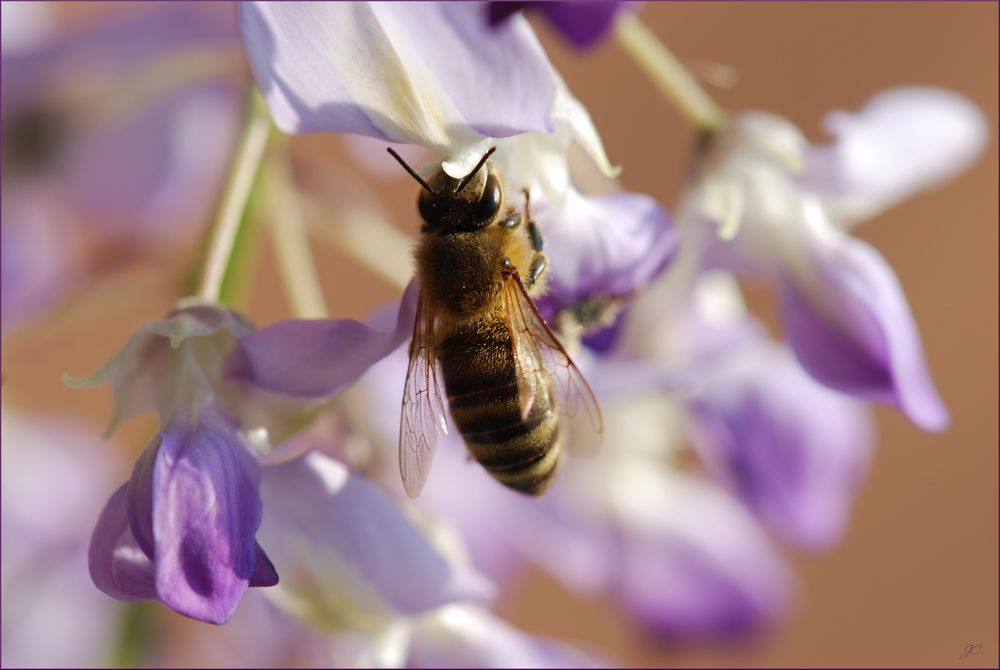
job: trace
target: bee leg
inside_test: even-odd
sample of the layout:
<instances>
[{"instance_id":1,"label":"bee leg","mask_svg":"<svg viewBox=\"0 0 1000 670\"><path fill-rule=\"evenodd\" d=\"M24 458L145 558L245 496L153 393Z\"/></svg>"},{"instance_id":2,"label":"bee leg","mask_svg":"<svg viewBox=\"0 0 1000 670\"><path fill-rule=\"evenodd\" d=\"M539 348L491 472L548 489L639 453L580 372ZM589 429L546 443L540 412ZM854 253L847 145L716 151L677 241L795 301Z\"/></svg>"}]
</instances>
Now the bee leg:
<instances>
[{"instance_id":1,"label":"bee leg","mask_svg":"<svg viewBox=\"0 0 1000 670\"><path fill-rule=\"evenodd\" d=\"M528 286L529 288L535 285L537 281L541 276L547 267L547 257L544 253L536 252L529 267Z\"/></svg>"},{"instance_id":2,"label":"bee leg","mask_svg":"<svg viewBox=\"0 0 1000 670\"><path fill-rule=\"evenodd\" d=\"M544 247L544 240L541 235L538 225L531 216L530 211L530 192L526 187L523 191L525 198L525 209L524 218L527 230L534 254L529 270L527 281L527 285L529 288L535 285L547 267L547 256L543 253Z\"/></svg>"},{"instance_id":3,"label":"bee leg","mask_svg":"<svg viewBox=\"0 0 1000 670\"><path fill-rule=\"evenodd\" d=\"M525 198L524 215L524 219L527 223L526 225L528 234L532 245L533 250L537 253L543 252L544 248L544 241L542 237L538 226L535 221L531 216L530 211L530 192L526 187L523 191Z\"/></svg>"}]
</instances>

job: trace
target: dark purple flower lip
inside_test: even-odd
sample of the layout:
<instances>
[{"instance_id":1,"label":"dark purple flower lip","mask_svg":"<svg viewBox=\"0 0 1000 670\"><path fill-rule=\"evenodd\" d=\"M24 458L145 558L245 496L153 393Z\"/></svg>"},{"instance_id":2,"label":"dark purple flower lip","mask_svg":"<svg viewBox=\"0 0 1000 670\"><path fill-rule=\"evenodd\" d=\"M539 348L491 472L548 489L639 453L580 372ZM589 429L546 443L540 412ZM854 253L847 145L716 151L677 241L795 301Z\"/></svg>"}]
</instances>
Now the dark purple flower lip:
<instances>
[{"instance_id":1,"label":"dark purple flower lip","mask_svg":"<svg viewBox=\"0 0 1000 670\"><path fill-rule=\"evenodd\" d=\"M248 586L274 586L279 579L272 563L255 539L263 515L259 490L260 468L240 436L219 415L210 410L203 413L195 425L185 417L177 419L153 439L136 464L131 480L111 497L95 528L90 547L90 571L96 586L118 600L159 599L180 614L211 623L226 623Z\"/></svg>"},{"instance_id":2,"label":"dark purple flower lip","mask_svg":"<svg viewBox=\"0 0 1000 670\"><path fill-rule=\"evenodd\" d=\"M540 11L549 24L572 44L579 48L587 48L593 46L604 38L610 29L623 3L599 1L589 2L488 2L487 19L490 26L498 26L519 11L527 9Z\"/></svg>"}]
</instances>

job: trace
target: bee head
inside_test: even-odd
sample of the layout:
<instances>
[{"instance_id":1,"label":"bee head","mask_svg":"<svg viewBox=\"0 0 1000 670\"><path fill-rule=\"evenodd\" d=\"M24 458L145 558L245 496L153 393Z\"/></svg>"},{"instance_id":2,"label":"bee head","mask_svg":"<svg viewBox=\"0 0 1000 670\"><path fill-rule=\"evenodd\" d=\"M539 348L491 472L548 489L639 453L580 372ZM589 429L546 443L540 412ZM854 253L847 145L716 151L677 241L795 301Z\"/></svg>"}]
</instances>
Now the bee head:
<instances>
[{"instance_id":1,"label":"bee head","mask_svg":"<svg viewBox=\"0 0 1000 670\"><path fill-rule=\"evenodd\" d=\"M443 233L470 232L480 229L492 223L500 209L503 198L500 180L494 169L486 163L494 151L494 147L485 153L473 170L460 179L453 178L441 170L427 183L420 177L389 147L389 152L423 188L418 198L418 210L425 223L425 230L437 230Z\"/></svg>"}]
</instances>

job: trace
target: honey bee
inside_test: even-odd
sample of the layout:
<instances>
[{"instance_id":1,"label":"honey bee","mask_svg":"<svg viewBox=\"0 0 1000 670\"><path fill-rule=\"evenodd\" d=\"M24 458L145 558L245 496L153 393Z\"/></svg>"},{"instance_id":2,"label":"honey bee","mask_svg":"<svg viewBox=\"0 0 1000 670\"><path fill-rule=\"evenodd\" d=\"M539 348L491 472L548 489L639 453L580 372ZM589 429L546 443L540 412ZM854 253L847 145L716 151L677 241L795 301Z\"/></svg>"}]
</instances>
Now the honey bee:
<instances>
[{"instance_id":1,"label":"honey bee","mask_svg":"<svg viewBox=\"0 0 1000 670\"><path fill-rule=\"evenodd\" d=\"M463 179L454 179L441 170L427 183L391 149L387 150L421 186L418 208L423 224L415 255L420 291L402 403L399 445L399 466L406 493L414 499L424 486L439 436L448 430L442 395L442 384L452 416L472 456L500 483L526 494L538 496L551 484L560 455L561 414L574 418L582 405L595 432L602 432L602 416L591 389L541 315L527 291L538 288L547 264L540 231L531 217L526 190L524 217L514 206L505 207L504 189L490 158L494 146Z\"/></svg>"}]
</instances>

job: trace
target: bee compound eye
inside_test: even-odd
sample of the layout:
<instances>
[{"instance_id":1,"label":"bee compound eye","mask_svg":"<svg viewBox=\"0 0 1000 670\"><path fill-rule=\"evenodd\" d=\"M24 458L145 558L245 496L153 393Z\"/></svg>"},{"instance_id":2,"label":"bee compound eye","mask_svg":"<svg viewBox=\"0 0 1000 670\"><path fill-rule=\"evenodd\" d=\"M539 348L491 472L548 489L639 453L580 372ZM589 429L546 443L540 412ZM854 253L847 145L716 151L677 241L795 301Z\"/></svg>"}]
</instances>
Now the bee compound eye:
<instances>
[{"instance_id":1,"label":"bee compound eye","mask_svg":"<svg viewBox=\"0 0 1000 670\"><path fill-rule=\"evenodd\" d=\"M502 192L499 180L492 172L487 178L485 186L477 207L477 218L481 221L486 222L493 218L499 210L502 200Z\"/></svg>"},{"instance_id":2,"label":"bee compound eye","mask_svg":"<svg viewBox=\"0 0 1000 670\"><path fill-rule=\"evenodd\" d=\"M434 218L437 209L435 203L435 196L425 192L421 192L418 198L418 211L422 219L429 222Z\"/></svg>"}]
</instances>

